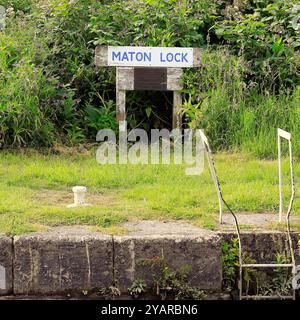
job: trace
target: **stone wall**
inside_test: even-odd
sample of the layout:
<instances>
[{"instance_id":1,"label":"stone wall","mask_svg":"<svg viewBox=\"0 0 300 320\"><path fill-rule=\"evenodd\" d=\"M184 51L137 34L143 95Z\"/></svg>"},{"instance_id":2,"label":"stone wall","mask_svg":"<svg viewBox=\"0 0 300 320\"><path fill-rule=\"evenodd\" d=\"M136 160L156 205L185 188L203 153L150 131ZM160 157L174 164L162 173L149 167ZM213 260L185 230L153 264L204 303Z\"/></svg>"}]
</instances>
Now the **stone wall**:
<instances>
[{"instance_id":1,"label":"stone wall","mask_svg":"<svg viewBox=\"0 0 300 320\"><path fill-rule=\"evenodd\" d=\"M77 234L59 233L47 233L23 235L11 238L0 234L0 286L0 295L7 295L11 293L18 295L45 295L64 294L68 292L80 292L93 289L106 287L114 283L125 293L135 279L140 278L145 279L150 286L154 284L155 273L159 271L152 262L163 258L170 269L177 270L186 266L190 267L189 280L191 285L220 293L222 285L221 240L227 241L236 235L231 232L204 232L197 235L193 233L189 235L138 235L112 236L89 232ZM274 232L261 232L257 233L243 232L242 240L243 251L253 251L253 257L259 262L273 262L277 252L284 250L286 245L285 234ZM299 235L295 234L294 239L295 249Z\"/></svg>"}]
</instances>

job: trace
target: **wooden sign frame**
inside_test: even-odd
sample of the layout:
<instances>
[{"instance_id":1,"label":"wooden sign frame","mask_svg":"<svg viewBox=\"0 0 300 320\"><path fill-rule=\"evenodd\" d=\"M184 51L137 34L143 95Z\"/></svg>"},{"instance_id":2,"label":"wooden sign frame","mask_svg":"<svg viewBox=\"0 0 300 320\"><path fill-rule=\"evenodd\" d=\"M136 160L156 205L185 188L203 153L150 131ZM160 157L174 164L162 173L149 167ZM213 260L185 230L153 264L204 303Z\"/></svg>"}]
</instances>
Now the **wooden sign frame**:
<instances>
[{"instance_id":1,"label":"wooden sign frame","mask_svg":"<svg viewBox=\"0 0 300 320\"><path fill-rule=\"evenodd\" d=\"M152 47L120 47L98 46L95 51L95 62L96 66L116 66L116 112L119 123L126 120L126 91L138 90L173 91L173 105L172 128L180 128L182 124L182 115L180 111L182 103L182 99L180 91L184 88L181 79L183 72L183 67L200 67L201 48L174 48ZM120 62L121 53L126 57ZM145 61L141 59L144 52ZM119 48L118 54L113 52ZM114 58L108 55L114 54ZM118 62L113 60L117 57ZM134 59L135 55L138 59Z\"/></svg>"}]
</instances>

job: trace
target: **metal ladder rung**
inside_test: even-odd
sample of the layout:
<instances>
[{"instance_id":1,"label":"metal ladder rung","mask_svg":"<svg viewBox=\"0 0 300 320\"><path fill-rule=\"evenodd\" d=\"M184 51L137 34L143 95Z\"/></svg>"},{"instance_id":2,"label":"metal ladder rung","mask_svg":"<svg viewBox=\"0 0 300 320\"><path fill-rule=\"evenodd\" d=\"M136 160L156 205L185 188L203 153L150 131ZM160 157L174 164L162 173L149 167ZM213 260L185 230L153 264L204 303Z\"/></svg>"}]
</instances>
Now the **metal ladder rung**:
<instances>
[{"instance_id":1,"label":"metal ladder rung","mask_svg":"<svg viewBox=\"0 0 300 320\"><path fill-rule=\"evenodd\" d=\"M242 264L241 267L244 268L250 267L259 268L270 268L268 267L272 268L272 267L276 268L281 267L285 267L289 268L289 267L293 268L295 266L292 264L276 264L272 263L274 264Z\"/></svg>"}]
</instances>

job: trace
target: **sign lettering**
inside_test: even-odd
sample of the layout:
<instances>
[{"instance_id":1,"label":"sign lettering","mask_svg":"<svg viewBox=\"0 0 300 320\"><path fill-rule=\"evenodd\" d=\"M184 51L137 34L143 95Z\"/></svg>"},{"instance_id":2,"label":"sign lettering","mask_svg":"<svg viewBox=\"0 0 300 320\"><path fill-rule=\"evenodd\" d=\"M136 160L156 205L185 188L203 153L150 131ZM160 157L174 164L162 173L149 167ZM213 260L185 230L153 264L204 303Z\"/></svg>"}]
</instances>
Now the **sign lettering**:
<instances>
[{"instance_id":1,"label":"sign lettering","mask_svg":"<svg viewBox=\"0 0 300 320\"><path fill-rule=\"evenodd\" d=\"M146 47L116 47L108 46L108 66L120 66L143 67L147 66L152 67L193 67L193 48L182 48Z\"/></svg>"}]
</instances>

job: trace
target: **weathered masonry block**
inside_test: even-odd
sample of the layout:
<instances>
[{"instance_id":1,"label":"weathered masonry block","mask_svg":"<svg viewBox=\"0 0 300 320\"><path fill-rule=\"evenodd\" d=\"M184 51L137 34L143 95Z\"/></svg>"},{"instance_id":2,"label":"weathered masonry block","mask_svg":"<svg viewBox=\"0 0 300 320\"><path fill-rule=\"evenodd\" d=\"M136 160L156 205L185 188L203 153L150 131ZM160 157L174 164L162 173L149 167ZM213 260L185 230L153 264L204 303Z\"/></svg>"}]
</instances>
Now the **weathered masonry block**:
<instances>
[{"instance_id":1,"label":"weathered masonry block","mask_svg":"<svg viewBox=\"0 0 300 320\"><path fill-rule=\"evenodd\" d=\"M266 231L252 232L242 231L241 236L242 251L246 256L250 256L254 259L256 263L276 263L276 254L285 254L289 257L288 238L285 232L275 231ZM220 236L222 237L223 241L230 241L230 239L237 237L236 233L230 232L219 232ZM292 233L292 238L294 250L297 254L298 248L299 233ZM296 260L299 260L298 256L296 253L295 256Z\"/></svg>"},{"instance_id":2,"label":"weathered masonry block","mask_svg":"<svg viewBox=\"0 0 300 320\"><path fill-rule=\"evenodd\" d=\"M112 273L113 257L111 236L92 233L85 235L59 235L48 233L42 234L32 234L15 237L14 248L14 294L56 294L70 291L87 290L91 288L98 288L105 287L111 284L112 280Z\"/></svg>"},{"instance_id":3,"label":"weathered masonry block","mask_svg":"<svg viewBox=\"0 0 300 320\"><path fill-rule=\"evenodd\" d=\"M155 277L159 272L158 267L155 267L155 262L159 259L163 258L170 270L179 270L183 267L190 267L189 280L192 285L211 290L217 291L221 291L222 277L221 251L220 238L214 234L211 234L203 236L174 236L131 236L115 237L114 241L115 255L115 274L118 286L122 291L126 291L131 285L134 279L140 278L145 280L149 286L153 285Z\"/></svg>"},{"instance_id":4,"label":"weathered masonry block","mask_svg":"<svg viewBox=\"0 0 300 320\"><path fill-rule=\"evenodd\" d=\"M12 263L13 243L11 238L0 234L0 295L5 295L11 293L13 288L12 283Z\"/></svg>"}]
</instances>

